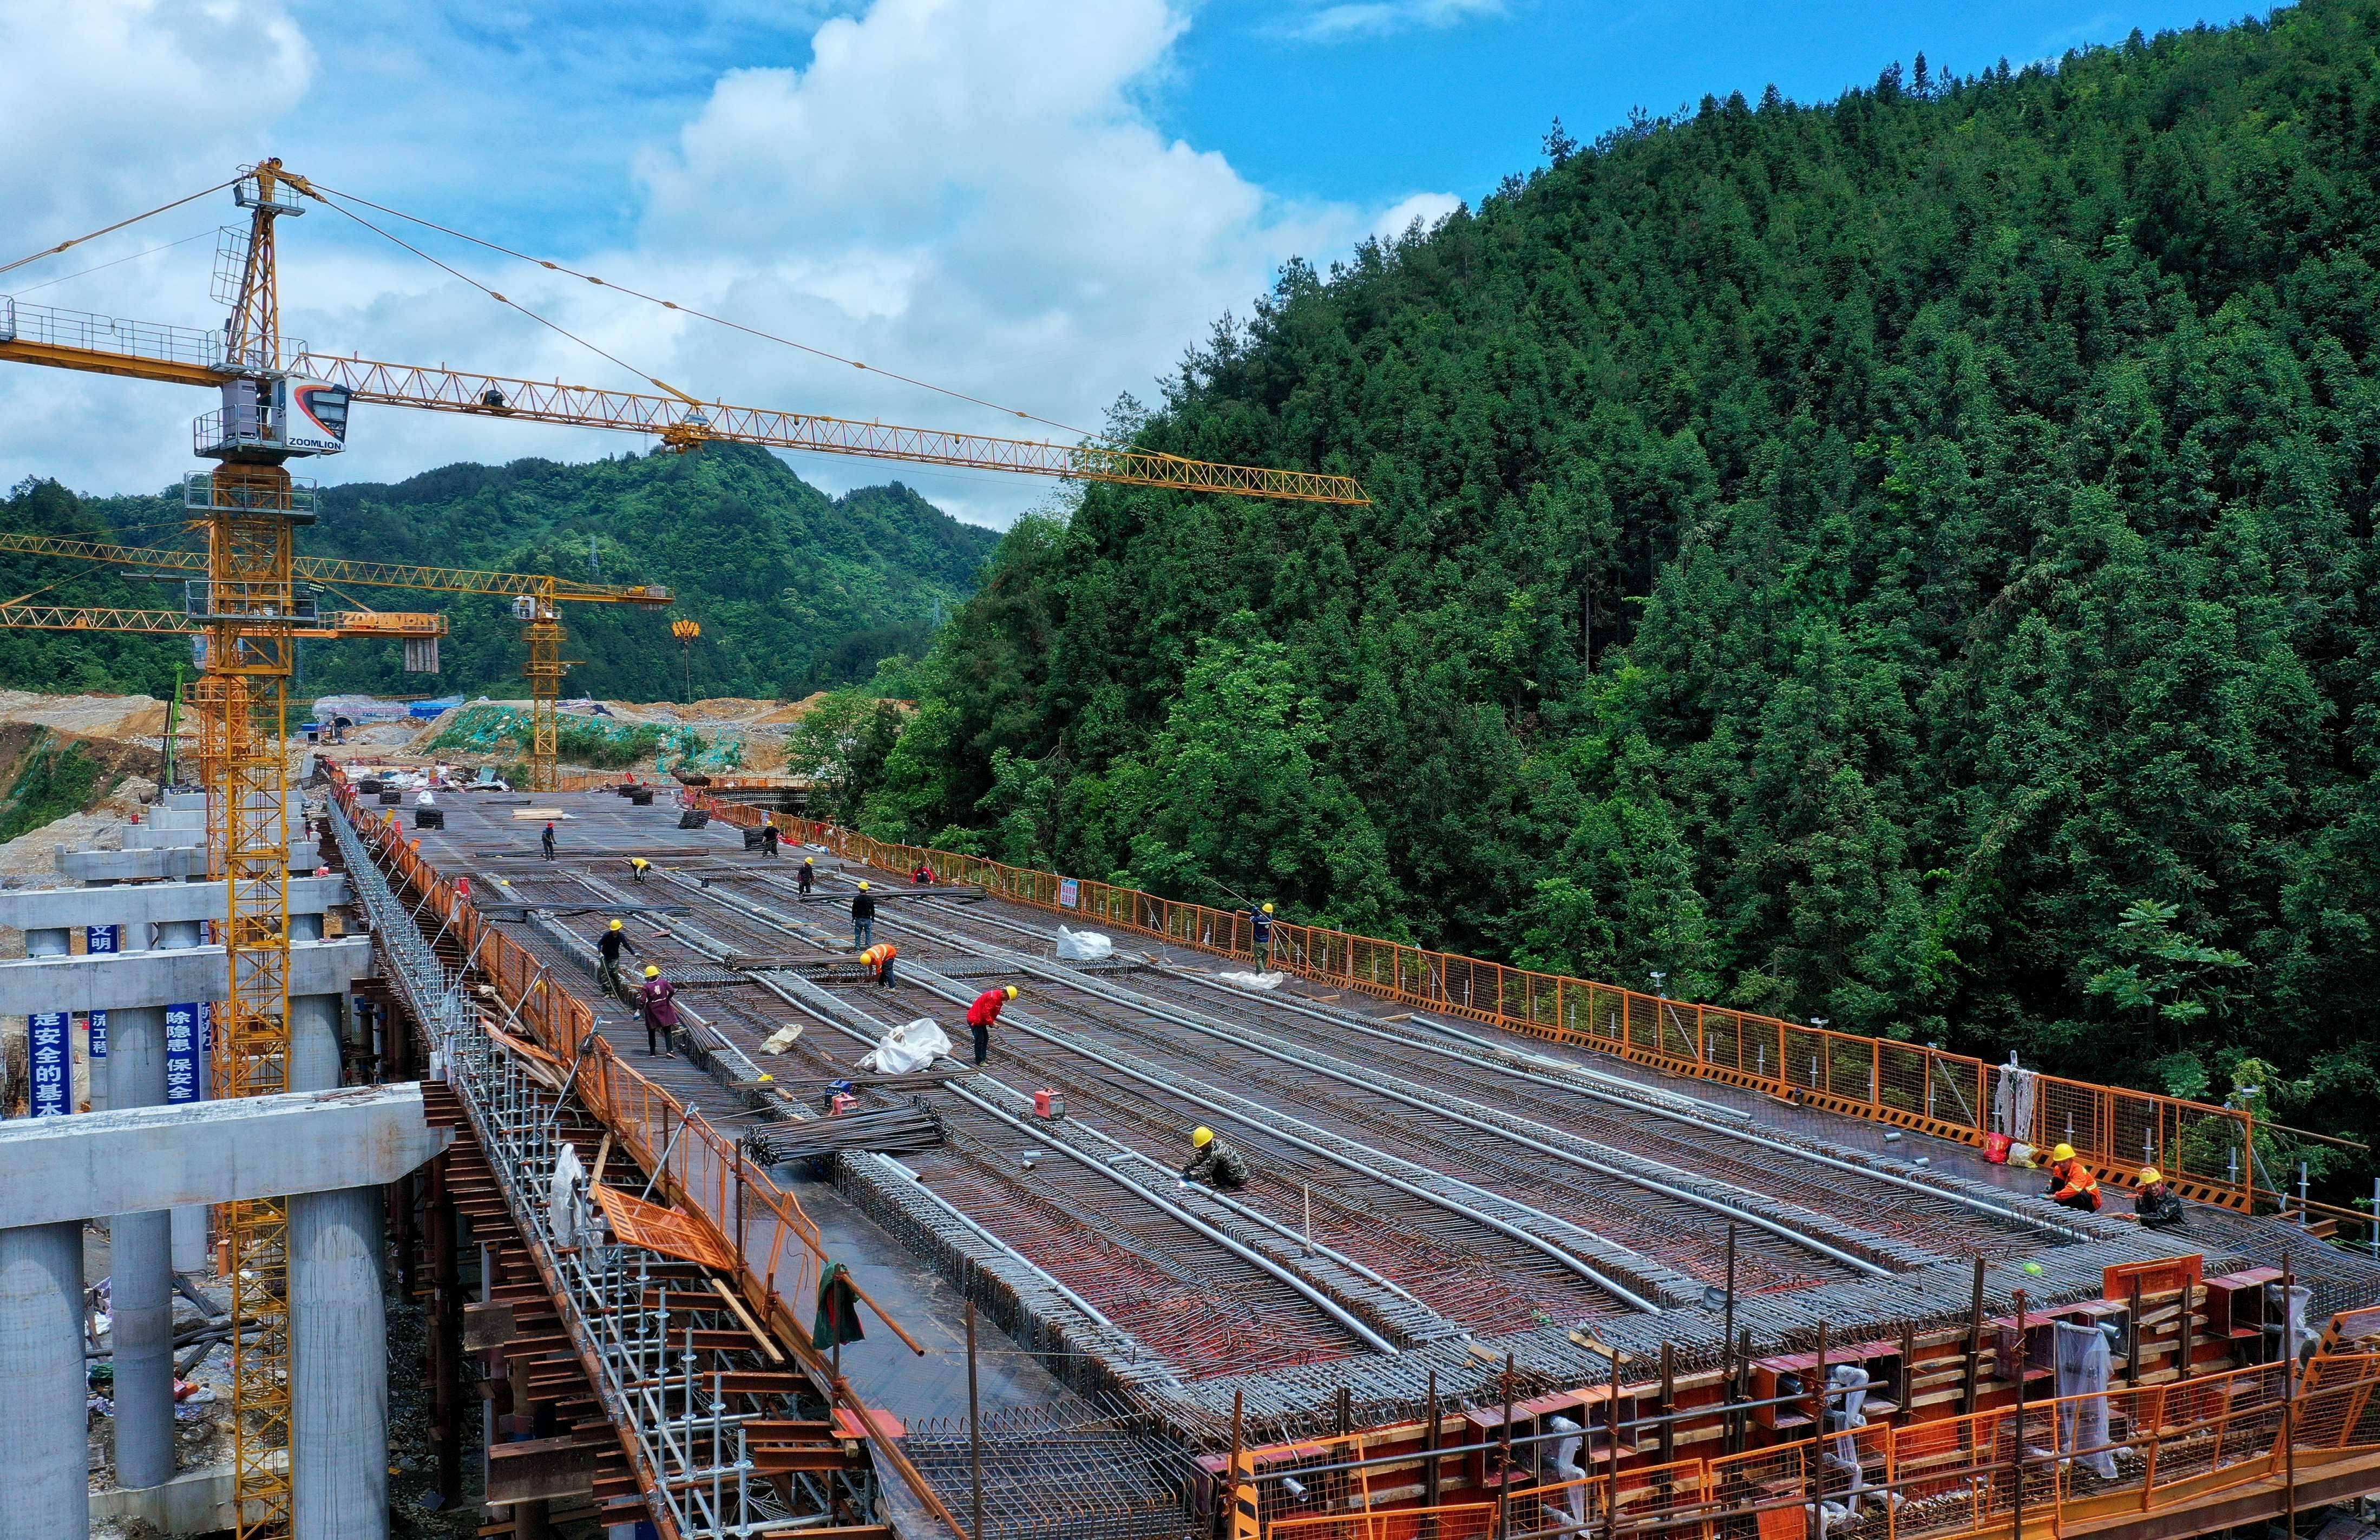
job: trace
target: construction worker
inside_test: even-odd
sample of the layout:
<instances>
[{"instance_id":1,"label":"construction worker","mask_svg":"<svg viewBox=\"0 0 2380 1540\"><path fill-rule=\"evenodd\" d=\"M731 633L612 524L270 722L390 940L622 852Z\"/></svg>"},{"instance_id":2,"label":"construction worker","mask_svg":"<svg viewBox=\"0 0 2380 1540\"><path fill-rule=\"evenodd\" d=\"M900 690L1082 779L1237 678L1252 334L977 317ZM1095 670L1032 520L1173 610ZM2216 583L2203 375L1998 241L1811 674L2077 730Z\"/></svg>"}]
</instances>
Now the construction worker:
<instances>
[{"instance_id":1,"label":"construction worker","mask_svg":"<svg viewBox=\"0 0 2380 1540\"><path fill-rule=\"evenodd\" d=\"M674 1001L674 988L662 975L659 967L649 964L643 970L644 984L638 993L638 1000L648 1037L648 1056L654 1056L657 1037L662 1054L675 1057L671 1035L680 1023Z\"/></svg>"},{"instance_id":2,"label":"construction worker","mask_svg":"<svg viewBox=\"0 0 2380 1540\"><path fill-rule=\"evenodd\" d=\"M640 952L625 935L622 919L613 918L598 941L602 980L607 994L625 1001L634 996L619 974L622 950L641 956Z\"/></svg>"},{"instance_id":3,"label":"construction worker","mask_svg":"<svg viewBox=\"0 0 2380 1540\"><path fill-rule=\"evenodd\" d=\"M800 896L806 899L811 895L815 878L814 858L806 856L797 873L797 886Z\"/></svg>"},{"instance_id":4,"label":"construction worker","mask_svg":"<svg viewBox=\"0 0 2380 1540\"><path fill-rule=\"evenodd\" d=\"M2050 1169L2051 1184L2047 1195L2054 1201L2079 1211L2098 1212L2103 1201L2095 1177L2070 1143L2061 1142L2053 1148Z\"/></svg>"},{"instance_id":5,"label":"construction worker","mask_svg":"<svg viewBox=\"0 0 2380 1540\"><path fill-rule=\"evenodd\" d=\"M554 822L549 820L544 824L540 837L543 857L548 860L554 860L556 852L556 834Z\"/></svg>"},{"instance_id":6,"label":"construction worker","mask_svg":"<svg viewBox=\"0 0 2380 1540\"><path fill-rule=\"evenodd\" d=\"M640 886L646 882L650 864L647 858L639 857L631 858L632 880Z\"/></svg>"},{"instance_id":7,"label":"construction worker","mask_svg":"<svg viewBox=\"0 0 2380 1540\"><path fill-rule=\"evenodd\" d=\"M985 990L969 1006L965 1018L973 1037L973 1062L979 1067L986 1062L989 1047L989 1029L996 1023L1004 1005L1018 997L1019 989L1012 985Z\"/></svg>"},{"instance_id":8,"label":"construction worker","mask_svg":"<svg viewBox=\"0 0 2380 1540\"><path fill-rule=\"evenodd\" d=\"M857 890L852 901L850 911L854 932L855 950L864 949L873 944L872 927L876 912L876 904L868 881L862 880L857 885Z\"/></svg>"},{"instance_id":9,"label":"construction worker","mask_svg":"<svg viewBox=\"0 0 2380 1540\"><path fill-rule=\"evenodd\" d=\"M873 981L889 989L894 983L893 966L898 946L890 942L870 945L860 956L860 961Z\"/></svg>"},{"instance_id":10,"label":"construction worker","mask_svg":"<svg viewBox=\"0 0 2380 1540\"><path fill-rule=\"evenodd\" d=\"M2135 1220L2144 1228L2161 1230L2181 1227L2187 1219L2183 1202L2167 1182L2158 1168L2147 1167L2139 1173L2140 1187L2135 1196Z\"/></svg>"},{"instance_id":11,"label":"construction worker","mask_svg":"<svg viewBox=\"0 0 2380 1540\"><path fill-rule=\"evenodd\" d=\"M1269 971L1274 909L1274 905L1269 902L1251 911L1253 943L1260 972Z\"/></svg>"},{"instance_id":12,"label":"construction worker","mask_svg":"<svg viewBox=\"0 0 2380 1540\"><path fill-rule=\"evenodd\" d=\"M1202 1125L1192 1132L1191 1142L1197 1153L1180 1173L1186 1182L1203 1182L1220 1191L1235 1191L1245 1186L1251 1176L1246 1162L1239 1154L1219 1139L1210 1128Z\"/></svg>"},{"instance_id":13,"label":"construction worker","mask_svg":"<svg viewBox=\"0 0 2380 1540\"><path fill-rule=\"evenodd\" d=\"M760 831L764 857L776 858L779 855L779 831L772 821L764 821Z\"/></svg>"}]
</instances>

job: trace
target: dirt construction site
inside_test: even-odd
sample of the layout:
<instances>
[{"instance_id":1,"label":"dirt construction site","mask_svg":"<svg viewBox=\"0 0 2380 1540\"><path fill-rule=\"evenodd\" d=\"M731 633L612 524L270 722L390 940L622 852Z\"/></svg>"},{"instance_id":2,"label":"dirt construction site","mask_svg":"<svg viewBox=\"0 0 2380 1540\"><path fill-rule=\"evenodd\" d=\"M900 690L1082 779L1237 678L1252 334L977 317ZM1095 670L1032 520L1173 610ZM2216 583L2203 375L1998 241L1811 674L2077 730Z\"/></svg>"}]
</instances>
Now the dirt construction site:
<instances>
[{"instance_id":1,"label":"dirt construction site","mask_svg":"<svg viewBox=\"0 0 2380 1540\"><path fill-rule=\"evenodd\" d=\"M1613 1437L1562 1460L1585 1476L1633 1453L1749 1459L1808 1422L1801 1390L1855 1365L1877 1428L1962 1416L2071 1388L2033 1332L2107 1328L2118 1388L2216 1382L2279 1354L2245 1299L2295 1301L2290 1335L2380 1299L2380 1261L2322 1244L2288 1220L2193 1203L2182 1231L2143 1231L2120 1190L2098 1214L2050 1203L2042 1172L1988 1161L1976 1145L1589 1049L1144 935L1060 940L1090 923L789 838L771 857L750 829L605 792L446 798L443 827L402 831L426 869L467 881L480 914L585 1005L611 1047L777 1177L914 1345L885 1332L841 1350L840 1369L869 1404L898 1418L916 1467L954 1500L971 1480L963 1419L971 1373L982 1407L981 1472L1005 1534L1187 1534L1211 1522L1220 1472L1249 1472L1265 1522L1280 1527L1383 1503L1511 1502L1517 1466L1428 1454L1612 1419ZM674 981L685 1023L679 1057L651 1056L635 1009L602 989L595 941L616 917L640 966ZM1251 1180L1228 1193L1180 1179L1201 1125L1245 1157ZM860 1068L892 1033L924 1021L947 1035L946 1052L894 1073ZM898 947L889 986L858 965L850 903L864 881L876 903L872 940ZM981 991L1016 986L977 1068L962 1016ZM972 1369L963 1347L966 1300L986 1316ZM1689 1418L1725 1393L1753 1411Z\"/></svg>"}]
</instances>

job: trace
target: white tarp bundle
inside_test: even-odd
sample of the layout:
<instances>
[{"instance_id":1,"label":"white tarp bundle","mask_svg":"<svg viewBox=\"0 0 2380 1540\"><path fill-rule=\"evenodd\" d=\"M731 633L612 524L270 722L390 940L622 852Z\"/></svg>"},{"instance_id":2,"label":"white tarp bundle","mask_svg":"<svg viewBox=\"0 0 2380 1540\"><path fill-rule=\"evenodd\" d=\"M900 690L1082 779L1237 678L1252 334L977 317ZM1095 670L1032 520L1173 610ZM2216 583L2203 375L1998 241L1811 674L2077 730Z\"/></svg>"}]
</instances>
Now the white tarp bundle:
<instances>
[{"instance_id":1,"label":"white tarp bundle","mask_svg":"<svg viewBox=\"0 0 2380 1540\"><path fill-rule=\"evenodd\" d=\"M2012 1053L2010 1061L1998 1068L1994 1094L1992 1116L1995 1131L2017 1139L2028 1138L2031 1134L2037 1090L2035 1072L2019 1067Z\"/></svg>"},{"instance_id":2,"label":"white tarp bundle","mask_svg":"<svg viewBox=\"0 0 2380 1540\"><path fill-rule=\"evenodd\" d=\"M549 1216L557 1246L575 1245L577 1217L578 1187L585 1175L584 1168L571 1145L565 1143L556 1158L549 1189Z\"/></svg>"},{"instance_id":3,"label":"white tarp bundle","mask_svg":"<svg viewBox=\"0 0 2380 1540\"><path fill-rule=\"evenodd\" d=\"M765 1054L779 1055L788 1051L803 1034L804 1028L800 1023L790 1023L771 1035L760 1044L760 1050Z\"/></svg>"},{"instance_id":4,"label":"white tarp bundle","mask_svg":"<svg viewBox=\"0 0 2380 1540\"><path fill-rule=\"evenodd\" d=\"M944 1031L929 1018L919 1018L890 1030L876 1048L859 1061L857 1066L862 1072L891 1074L912 1073L929 1067L937 1056L949 1053L953 1044Z\"/></svg>"},{"instance_id":5,"label":"white tarp bundle","mask_svg":"<svg viewBox=\"0 0 2380 1540\"><path fill-rule=\"evenodd\" d=\"M1057 955L1061 961L1090 961L1106 959L1113 953L1113 944L1111 938L1104 934L1093 931L1071 931L1062 925L1058 927Z\"/></svg>"},{"instance_id":6,"label":"white tarp bundle","mask_svg":"<svg viewBox=\"0 0 2380 1540\"><path fill-rule=\"evenodd\" d=\"M2114 1480L2118 1473L2114 1449L2110 1449L2107 1397L2111 1360L2106 1335L2097 1326L2073 1326L2060 1320L2056 1326L2056 1393L2058 1399L2059 1441L2065 1449L2087 1451L2068 1457L2105 1480Z\"/></svg>"},{"instance_id":7,"label":"white tarp bundle","mask_svg":"<svg viewBox=\"0 0 2380 1540\"><path fill-rule=\"evenodd\" d=\"M1217 976L1220 981L1242 988L1260 990L1270 990L1279 987L1288 976L1282 973L1222 972Z\"/></svg>"}]
</instances>

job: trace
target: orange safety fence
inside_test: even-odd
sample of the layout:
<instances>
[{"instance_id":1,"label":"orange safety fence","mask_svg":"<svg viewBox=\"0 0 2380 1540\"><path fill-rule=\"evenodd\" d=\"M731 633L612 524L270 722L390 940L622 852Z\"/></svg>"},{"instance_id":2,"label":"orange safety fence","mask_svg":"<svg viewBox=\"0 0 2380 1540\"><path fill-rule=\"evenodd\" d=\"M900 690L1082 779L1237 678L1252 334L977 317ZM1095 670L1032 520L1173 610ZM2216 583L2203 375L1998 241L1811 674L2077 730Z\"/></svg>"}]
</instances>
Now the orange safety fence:
<instances>
[{"instance_id":1,"label":"orange safety fence","mask_svg":"<svg viewBox=\"0 0 2380 1540\"><path fill-rule=\"evenodd\" d=\"M1830 1509L1828 1532L1854 1519L1866 1540L1946 1540L2010 1530L2022 1504L2027 1534L2058 1535L2070 1524L2166 1508L2251 1483L2281 1478L2291 1445L2302 1470L2351 1452L2380 1449L2380 1418L2370 1407L2380 1383L2380 1356L2360 1352L2319 1355L2293 1388L2274 1364L2152 1387L2073 1396L1930 1421L1881 1425L1727 1455L1612 1472L1598 1451L1585 1475L1536 1482L1528 1476L1537 1456L1524 1449L1515 1459L1523 1476L1503 1505L1470 1495L1430 1508L1369 1510L1369 1490L1337 1477L1337 1504L1364 1511L1274 1513L1265 1530L1273 1540L1536 1540L1555 1536L1629 1536L1640 1540L1805 1540L1813 1502ZM1409 1467L1378 1481L1411 1481ZM1280 1502L1269 1483L1266 1508Z\"/></svg>"},{"instance_id":2,"label":"orange safety fence","mask_svg":"<svg viewBox=\"0 0 2380 1540\"><path fill-rule=\"evenodd\" d=\"M1273 925L1269 967L1530 1035L1608 1051L1667 1071L1757 1090L1832 1110L1977 1144L1994 1128L1993 1103L2008 1077L2005 1067L1925 1045L1852 1034L1282 920ZM2235 1109L2033 1073L2033 1114L2016 1137L2040 1147L2069 1141L2101 1172L2123 1181L2154 1163L2185 1196L2242 1209L2252 1207L2252 1115ZM1005 899L1236 958L1255 960L1252 916L946 851L884 842L816 820L779 819L788 834L879 869L906 874L923 861L943 880L973 882ZM686 801L731 826L758 827L762 810L690 792Z\"/></svg>"}]
</instances>

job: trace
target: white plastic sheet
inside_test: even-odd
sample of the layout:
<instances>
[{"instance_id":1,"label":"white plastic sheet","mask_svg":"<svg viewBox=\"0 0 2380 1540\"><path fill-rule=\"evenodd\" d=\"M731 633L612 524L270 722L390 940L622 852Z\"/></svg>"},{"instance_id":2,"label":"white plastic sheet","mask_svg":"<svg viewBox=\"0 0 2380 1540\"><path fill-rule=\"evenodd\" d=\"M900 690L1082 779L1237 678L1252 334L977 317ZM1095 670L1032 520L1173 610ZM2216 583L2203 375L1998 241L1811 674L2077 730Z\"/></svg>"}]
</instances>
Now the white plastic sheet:
<instances>
[{"instance_id":1,"label":"white plastic sheet","mask_svg":"<svg viewBox=\"0 0 2380 1540\"><path fill-rule=\"evenodd\" d=\"M862 1057L857 1067L864 1072L892 1074L912 1073L929 1067L937 1056L950 1053L953 1044L945 1032L929 1018L919 1018L891 1030L869 1053Z\"/></svg>"},{"instance_id":2,"label":"white plastic sheet","mask_svg":"<svg viewBox=\"0 0 2380 1540\"><path fill-rule=\"evenodd\" d=\"M802 1024L794 1023L787 1025L763 1041L759 1050L765 1054L777 1055L786 1052L802 1036L804 1029Z\"/></svg>"},{"instance_id":3,"label":"white plastic sheet","mask_svg":"<svg viewBox=\"0 0 2380 1540\"><path fill-rule=\"evenodd\" d=\"M2062 1321L2056 1324L2056 1393L2058 1399L2061 1445L2068 1449L2093 1451L2071 1456L2074 1461L2107 1480L2114 1480L2118 1473L2114 1449L2108 1449L2109 1432L2106 1393L2110 1374L2110 1356L2106 1335L2095 1326L2074 1326Z\"/></svg>"},{"instance_id":4,"label":"white plastic sheet","mask_svg":"<svg viewBox=\"0 0 2380 1540\"><path fill-rule=\"evenodd\" d=\"M556 1158L548 1194L550 1219L557 1245L565 1246L575 1245L577 1217L578 1187L586 1173L573 1146L565 1143Z\"/></svg>"},{"instance_id":5,"label":"white plastic sheet","mask_svg":"<svg viewBox=\"0 0 2380 1540\"><path fill-rule=\"evenodd\" d=\"M1992 1117L1995 1131L2021 1139L2030 1135L2037 1096L2037 1077L2035 1073L2019 1066L2012 1053L2010 1061L1998 1067L1994 1092Z\"/></svg>"},{"instance_id":6,"label":"white plastic sheet","mask_svg":"<svg viewBox=\"0 0 2380 1540\"><path fill-rule=\"evenodd\" d=\"M1217 976L1220 981L1243 988L1259 990L1270 990L1278 988L1288 976L1283 973L1224 972Z\"/></svg>"},{"instance_id":7,"label":"white plastic sheet","mask_svg":"<svg viewBox=\"0 0 2380 1540\"><path fill-rule=\"evenodd\" d=\"M1062 925L1058 928L1057 953L1061 961L1091 961L1106 959L1113 954L1112 940L1105 934L1093 931L1071 931Z\"/></svg>"}]
</instances>

